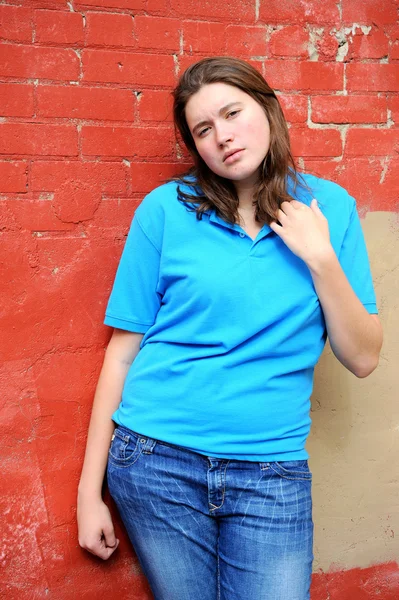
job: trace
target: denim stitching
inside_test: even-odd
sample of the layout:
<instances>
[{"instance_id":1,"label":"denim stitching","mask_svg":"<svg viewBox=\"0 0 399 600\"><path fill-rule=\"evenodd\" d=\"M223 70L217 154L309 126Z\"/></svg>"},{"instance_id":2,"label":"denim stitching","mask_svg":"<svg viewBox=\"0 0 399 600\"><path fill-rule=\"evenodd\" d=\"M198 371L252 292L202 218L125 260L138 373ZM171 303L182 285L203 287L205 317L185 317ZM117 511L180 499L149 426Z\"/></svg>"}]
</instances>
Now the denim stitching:
<instances>
[{"instance_id":1,"label":"denim stitching","mask_svg":"<svg viewBox=\"0 0 399 600\"><path fill-rule=\"evenodd\" d=\"M143 444L139 438L136 442L136 444L130 458L123 459L116 456L112 454L111 450L112 444L108 452L108 457L109 461L115 466L123 468L129 467L133 465L138 459L142 453L144 448ZM116 433L116 437L126 442L130 440L125 439L130 436L122 435L120 431L119 435ZM131 460L137 451L139 444L140 447L136 457L132 460Z\"/></svg>"},{"instance_id":2,"label":"denim stitching","mask_svg":"<svg viewBox=\"0 0 399 600\"><path fill-rule=\"evenodd\" d=\"M222 507L224 502L225 497L226 481L225 475L226 473L227 467L230 461L230 459L228 459L224 469L224 485L222 493L222 501L220 505L218 506L217 506L210 502L209 504L215 508L210 509L211 513L214 510Z\"/></svg>"},{"instance_id":3,"label":"denim stitching","mask_svg":"<svg viewBox=\"0 0 399 600\"><path fill-rule=\"evenodd\" d=\"M142 452L142 448L141 448L136 458L131 462L126 463L126 460L124 463L120 463L119 464L118 459L114 459L113 455L109 455L109 462L115 466L119 468L127 468L133 465L138 459L141 456Z\"/></svg>"},{"instance_id":4,"label":"denim stitching","mask_svg":"<svg viewBox=\"0 0 399 600\"><path fill-rule=\"evenodd\" d=\"M281 465L279 461L275 461L275 464L277 464L279 468L280 468L287 473L292 473L294 472L300 474L308 475L311 472L306 470L304 471L293 471L284 467L285 466Z\"/></svg>"},{"instance_id":5,"label":"denim stitching","mask_svg":"<svg viewBox=\"0 0 399 600\"><path fill-rule=\"evenodd\" d=\"M220 575L220 566L219 547L219 539L220 535L219 534L217 541L217 600L220 600L221 594Z\"/></svg>"},{"instance_id":6,"label":"denim stitching","mask_svg":"<svg viewBox=\"0 0 399 600\"><path fill-rule=\"evenodd\" d=\"M311 481L313 475L309 472L298 472L298 477L292 472L288 472L287 470L287 475L284 473L282 473L277 470L271 465L272 470L278 475L283 478L290 480L299 481ZM306 477L301 477L301 475L306 475ZM289 476L288 473L292 473Z\"/></svg>"}]
</instances>

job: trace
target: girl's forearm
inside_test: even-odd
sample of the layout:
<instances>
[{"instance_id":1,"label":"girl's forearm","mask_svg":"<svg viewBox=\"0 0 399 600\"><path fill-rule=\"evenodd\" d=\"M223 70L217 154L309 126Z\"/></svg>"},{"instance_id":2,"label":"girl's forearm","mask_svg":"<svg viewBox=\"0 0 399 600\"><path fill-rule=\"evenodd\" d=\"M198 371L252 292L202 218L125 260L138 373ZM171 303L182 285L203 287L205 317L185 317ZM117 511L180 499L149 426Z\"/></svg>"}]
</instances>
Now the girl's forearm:
<instances>
[{"instance_id":1,"label":"girl's forearm","mask_svg":"<svg viewBox=\"0 0 399 600\"><path fill-rule=\"evenodd\" d=\"M125 380L130 366L138 352L142 334L123 332L115 332L107 349L95 394L88 433L85 457L78 489L78 495L86 497L91 496L96 497L100 496L107 462L109 448L114 426L111 416L119 405Z\"/></svg>"},{"instance_id":2,"label":"girl's forearm","mask_svg":"<svg viewBox=\"0 0 399 600\"><path fill-rule=\"evenodd\" d=\"M354 292L333 250L330 255L308 265L324 314L329 339L332 350L342 364L358 377L364 377L371 373L377 365L382 342L382 329L379 321L369 314Z\"/></svg>"}]
</instances>

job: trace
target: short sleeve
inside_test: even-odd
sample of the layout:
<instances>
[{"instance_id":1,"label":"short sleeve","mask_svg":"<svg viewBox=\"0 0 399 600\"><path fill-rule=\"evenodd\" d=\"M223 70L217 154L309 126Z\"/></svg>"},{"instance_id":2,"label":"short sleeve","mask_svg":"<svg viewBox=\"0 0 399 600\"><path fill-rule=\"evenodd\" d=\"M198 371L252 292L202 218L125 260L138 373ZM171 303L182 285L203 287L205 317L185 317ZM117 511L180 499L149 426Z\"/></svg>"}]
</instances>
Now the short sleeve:
<instances>
[{"instance_id":1,"label":"short sleeve","mask_svg":"<svg viewBox=\"0 0 399 600\"><path fill-rule=\"evenodd\" d=\"M339 261L355 293L370 314L378 314L378 312L367 250L363 232L355 201L352 197L349 197L353 203L350 214L349 224L345 234L339 255Z\"/></svg>"},{"instance_id":2,"label":"short sleeve","mask_svg":"<svg viewBox=\"0 0 399 600\"><path fill-rule=\"evenodd\" d=\"M136 210L128 235L116 274L113 286L106 310L104 324L133 332L145 333L154 322L161 303L161 295L156 291L159 278L160 258L160 252L145 232L140 222Z\"/></svg>"}]
</instances>

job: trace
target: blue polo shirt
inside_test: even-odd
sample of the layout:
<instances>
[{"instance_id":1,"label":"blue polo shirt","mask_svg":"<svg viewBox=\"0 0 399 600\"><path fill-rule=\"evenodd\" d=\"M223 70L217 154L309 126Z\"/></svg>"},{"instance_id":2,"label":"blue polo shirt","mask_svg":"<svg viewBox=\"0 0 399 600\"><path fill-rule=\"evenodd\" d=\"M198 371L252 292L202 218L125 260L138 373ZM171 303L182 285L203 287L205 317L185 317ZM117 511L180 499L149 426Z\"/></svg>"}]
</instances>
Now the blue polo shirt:
<instances>
[{"instance_id":1,"label":"blue polo shirt","mask_svg":"<svg viewBox=\"0 0 399 600\"><path fill-rule=\"evenodd\" d=\"M120 405L112 417L114 421L142 434L213 457L259 461L308 459L305 445L311 425L310 408L314 368L325 345L326 331L322 309L308 268L265 223L254 241L238 224L228 224L211 209L201 220L177 199L177 182L171 182L158 187L146 196L135 213L120 262L106 312L105 325L143 334L140 349L127 375ZM293 196L308 205L314 196L328 220L332 245L355 292L369 313L378 313L365 243L354 199L338 184L309 175L303 175L312 192L298 188Z\"/></svg>"}]
</instances>

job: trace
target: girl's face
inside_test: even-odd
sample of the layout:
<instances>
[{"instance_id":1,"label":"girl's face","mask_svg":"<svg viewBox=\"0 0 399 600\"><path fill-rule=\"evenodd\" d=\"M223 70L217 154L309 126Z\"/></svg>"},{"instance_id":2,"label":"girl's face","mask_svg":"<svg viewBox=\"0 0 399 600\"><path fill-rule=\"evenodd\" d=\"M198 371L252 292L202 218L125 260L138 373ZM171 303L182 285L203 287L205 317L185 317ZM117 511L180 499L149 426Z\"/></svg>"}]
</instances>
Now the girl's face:
<instances>
[{"instance_id":1,"label":"girl's face","mask_svg":"<svg viewBox=\"0 0 399 600\"><path fill-rule=\"evenodd\" d=\"M249 95L234 86L218 82L205 85L188 100L185 110L186 120L199 154L210 169L219 176L232 180L237 187L252 186L258 181L260 166L270 147L270 129L268 119L262 106Z\"/></svg>"}]
</instances>

